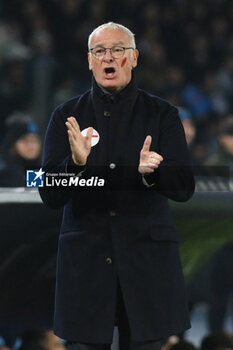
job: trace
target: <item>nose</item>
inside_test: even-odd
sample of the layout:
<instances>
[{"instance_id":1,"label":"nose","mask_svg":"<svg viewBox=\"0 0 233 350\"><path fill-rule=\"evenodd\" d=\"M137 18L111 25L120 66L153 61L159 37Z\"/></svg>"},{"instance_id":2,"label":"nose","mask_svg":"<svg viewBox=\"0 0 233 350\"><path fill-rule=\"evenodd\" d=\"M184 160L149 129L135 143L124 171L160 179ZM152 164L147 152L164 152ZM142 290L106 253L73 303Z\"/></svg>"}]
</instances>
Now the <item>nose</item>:
<instances>
[{"instance_id":1,"label":"nose","mask_svg":"<svg viewBox=\"0 0 233 350\"><path fill-rule=\"evenodd\" d=\"M113 56L112 58L111 52L109 48L107 48L106 51L105 55L103 57L104 60L112 62L110 61L113 61Z\"/></svg>"}]
</instances>

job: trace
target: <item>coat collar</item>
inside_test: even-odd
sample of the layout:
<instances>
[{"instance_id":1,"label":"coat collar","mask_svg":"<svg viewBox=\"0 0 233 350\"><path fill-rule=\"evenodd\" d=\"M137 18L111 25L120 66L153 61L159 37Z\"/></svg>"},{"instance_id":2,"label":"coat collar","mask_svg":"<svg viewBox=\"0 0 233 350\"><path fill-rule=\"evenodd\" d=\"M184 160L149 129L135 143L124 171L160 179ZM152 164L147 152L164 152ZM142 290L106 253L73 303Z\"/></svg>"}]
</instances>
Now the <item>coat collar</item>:
<instances>
[{"instance_id":1,"label":"coat collar","mask_svg":"<svg viewBox=\"0 0 233 350\"><path fill-rule=\"evenodd\" d=\"M94 98L99 98L105 102L106 103L114 104L119 103L123 103L121 102L126 101L134 99L137 95L137 86L133 72L132 73L132 78L129 84L121 90L119 92L111 93L110 93L99 86L93 76L93 80L91 92Z\"/></svg>"}]
</instances>

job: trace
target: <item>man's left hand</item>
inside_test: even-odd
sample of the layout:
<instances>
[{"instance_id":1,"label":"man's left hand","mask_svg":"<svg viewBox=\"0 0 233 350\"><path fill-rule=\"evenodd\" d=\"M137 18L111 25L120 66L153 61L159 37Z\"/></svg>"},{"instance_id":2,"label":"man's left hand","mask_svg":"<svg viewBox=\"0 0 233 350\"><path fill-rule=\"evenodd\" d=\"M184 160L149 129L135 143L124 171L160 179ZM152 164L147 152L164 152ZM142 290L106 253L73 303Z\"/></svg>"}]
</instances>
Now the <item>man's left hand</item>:
<instances>
[{"instance_id":1,"label":"man's left hand","mask_svg":"<svg viewBox=\"0 0 233 350\"><path fill-rule=\"evenodd\" d=\"M142 148L140 154L140 160L138 170L142 175L146 174L153 173L155 169L159 167L160 163L163 161L163 157L159 154L150 150L150 146L152 141L152 137L148 135L145 140Z\"/></svg>"}]
</instances>

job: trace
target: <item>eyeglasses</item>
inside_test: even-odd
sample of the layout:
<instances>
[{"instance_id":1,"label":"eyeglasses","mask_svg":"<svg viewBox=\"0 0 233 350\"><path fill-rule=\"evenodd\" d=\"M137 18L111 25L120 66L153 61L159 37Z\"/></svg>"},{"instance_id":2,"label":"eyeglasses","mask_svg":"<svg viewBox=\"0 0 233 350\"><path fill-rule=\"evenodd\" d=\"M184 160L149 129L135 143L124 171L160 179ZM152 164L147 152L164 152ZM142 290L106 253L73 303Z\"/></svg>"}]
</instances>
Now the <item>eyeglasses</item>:
<instances>
[{"instance_id":1,"label":"eyeglasses","mask_svg":"<svg viewBox=\"0 0 233 350\"><path fill-rule=\"evenodd\" d=\"M110 53L112 57L116 59L120 58L124 56L125 50L131 49L134 50L134 48L132 47L128 47L114 46L110 48L98 47L92 48L89 50L96 58L101 59L104 57L108 49L109 51L110 49Z\"/></svg>"}]
</instances>

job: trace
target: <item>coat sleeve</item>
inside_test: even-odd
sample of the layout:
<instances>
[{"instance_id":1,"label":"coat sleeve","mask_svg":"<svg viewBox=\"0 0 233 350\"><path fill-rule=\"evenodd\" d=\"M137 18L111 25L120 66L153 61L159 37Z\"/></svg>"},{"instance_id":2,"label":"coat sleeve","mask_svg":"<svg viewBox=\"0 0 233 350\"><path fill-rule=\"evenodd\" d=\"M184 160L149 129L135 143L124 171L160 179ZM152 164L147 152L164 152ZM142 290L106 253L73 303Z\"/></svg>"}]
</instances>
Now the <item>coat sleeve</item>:
<instances>
[{"instance_id":1,"label":"coat sleeve","mask_svg":"<svg viewBox=\"0 0 233 350\"><path fill-rule=\"evenodd\" d=\"M144 176L148 184L155 184L147 189L153 189L159 192L169 198L176 201L187 201L193 194L195 187L194 179L192 171L191 162L189 153L182 124L178 114L178 110L174 106L170 106L167 112L163 114L160 125L159 142L159 149L155 151L162 155L163 159L164 159L159 168L154 171L154 173Z\"/></svg>"},{"instance_id":2,"label":"coat sleeve","mask_svg":"<svg viewBox=\"0 0 233 350\"><path fill-rule=\"evenodd\" d=\"M60 174L64 173L69 172L69 166L72 166L72 170L77 174L83 169L83 167L79 167L72 163L71 156L71 152L69 143L68 139L67 130L65 123L66 121L66 117L63 112L61 107L59 107L53 112L46 132L43 151L42 164L43 170L47 173L53 173ZM72 189L61 189L53 187L49 188L48 187L44 187L39 189L40 195L43 201L47 205L52 208L58 208L62 207L71 199L72 195Z\"/></svg>"}]
</instances>

